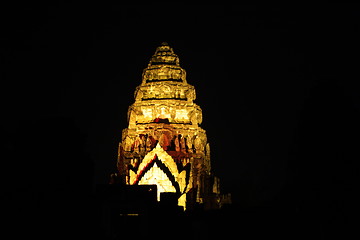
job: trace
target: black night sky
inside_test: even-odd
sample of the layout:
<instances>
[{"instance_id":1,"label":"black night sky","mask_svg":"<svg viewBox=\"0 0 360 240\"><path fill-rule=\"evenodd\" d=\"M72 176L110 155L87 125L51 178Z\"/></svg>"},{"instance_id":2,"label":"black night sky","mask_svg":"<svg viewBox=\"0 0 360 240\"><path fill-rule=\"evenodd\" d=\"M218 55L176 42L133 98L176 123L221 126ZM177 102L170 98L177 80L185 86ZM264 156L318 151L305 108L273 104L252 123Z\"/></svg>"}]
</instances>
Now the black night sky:
<instances>
[{"instance_id":1,"label":"black night sky","mask_svg":"<svg viewBox=\"0 0 360 240\"><path fill-rule=\"evenodd\" d=\"M0 48L2 171L4 190L10 197L27 191L54 186L72 186L77 189L107 182L116 168L117 148L122 129L127 127L127 109L134 101L134 90L141 82L142 71L161 42L168 42L180 59L180 64L187 72L187 82L195 86L197 97L196 102L203 110L202 128L206 129L211 148L212 168L221 181L223 191L232 193L234 205L244 208L280 208L298 213L307 223L305 229L314 229L314 239L331 236L341 236L355 225L350 220L355 214L359 199L354 196L358 190L360 129L359 38L360 14L359 5L344 4L256 5L195 5L173 4L126 5L98 2L67 3L50 1L44 5L31 2L23 5L0 6L1 25Z\"/></svg>"}]
</instances>

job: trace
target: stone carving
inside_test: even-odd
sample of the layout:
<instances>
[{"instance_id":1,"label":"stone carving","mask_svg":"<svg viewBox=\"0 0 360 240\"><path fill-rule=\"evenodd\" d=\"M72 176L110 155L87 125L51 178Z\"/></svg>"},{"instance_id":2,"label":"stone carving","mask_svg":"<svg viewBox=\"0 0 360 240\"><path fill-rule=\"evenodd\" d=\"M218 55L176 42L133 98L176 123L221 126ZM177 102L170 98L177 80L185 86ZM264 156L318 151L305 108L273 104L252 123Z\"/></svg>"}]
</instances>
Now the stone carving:
<instances>
[{"instance_id":1,"label":"stone carving","mask_svg":"<svg viewBox=\"0 0 360 240\"><path fill-rule=\"evenodd\" d=\"M186 208L191 207L195 204L210 201L211 189L219 189L217 180L209 181L212 177L210 170L210 148L207 142L206 131L199 126L202 121L202 112L200 107L193 102L196 96L194 87L186 82L186 71L180 67L179 58L168 44L164 43L157 48L142 76L142 82L135 90L135 102L128 108L128 127L122 131L122 142L119 146L118 165L118 176L126 184L157 184L160 192L175 192L178 196L178 204ZM211 186L213 181L217 186Z\"/></svg>"}]
</instances>

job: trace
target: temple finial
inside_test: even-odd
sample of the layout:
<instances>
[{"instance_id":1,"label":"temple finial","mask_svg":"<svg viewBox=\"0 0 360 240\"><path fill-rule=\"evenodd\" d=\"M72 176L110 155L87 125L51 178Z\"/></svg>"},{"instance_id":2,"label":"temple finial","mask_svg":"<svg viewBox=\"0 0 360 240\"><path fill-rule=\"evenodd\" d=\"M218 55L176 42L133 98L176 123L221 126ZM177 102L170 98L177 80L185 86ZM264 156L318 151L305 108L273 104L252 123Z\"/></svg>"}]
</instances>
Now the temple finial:
<instances>
[{"instance_id":1,"label":"temple finial","mask_svg":"<svg viewBox=\"0 0 360 240\"><path fill-rule=\"evenodd\" d=\"M180 67L179 58L174 52L172 48L168 44L167 42L162 42L160 46L157 47L155 53L151 58L149 62L148 67L144 69L143 74L143 82L144 84L155 81L170 81L181 82L186 83L186 71Z\"/></svg>"}]
</instances>

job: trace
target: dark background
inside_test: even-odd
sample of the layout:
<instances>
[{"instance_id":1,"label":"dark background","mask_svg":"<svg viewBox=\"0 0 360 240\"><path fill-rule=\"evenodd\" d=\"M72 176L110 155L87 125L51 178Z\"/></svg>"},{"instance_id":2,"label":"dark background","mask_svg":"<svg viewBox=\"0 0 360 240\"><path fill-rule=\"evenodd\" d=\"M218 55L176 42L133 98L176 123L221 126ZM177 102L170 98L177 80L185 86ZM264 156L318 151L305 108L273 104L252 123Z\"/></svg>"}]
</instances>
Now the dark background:
<instances>
[{"instance_id":1,"label":"dark background","mask_svg":"<svg viewBox=\"0 0 360 240\"><path fill-rule=\"evenodd\" d=\"M44 4L32 3L0 7L1 22L0 49L2 164L4 192L9 192L10 200L30 192L53 187L89 192L98 184L107 183L110 174L116 171L117 149L122 129L127 127L127 109L134 101L134 90L141 82L142 71L161 42L166 40L180 58L180 64L187 72L187 82L195 86L197 94L196 102L203 110L203 127L207 132L211 148L213 172L220 177L223 191L232 193L234 205L244 208L269 208L281 207L305 217L318 236L329 231L340 235L352 228L357 207L358 175L360 119L359 76L359 5L348 4L252 5L195 5L173 4L123 5L116 3L51 2Z\"/></svg>"}]
</instances>

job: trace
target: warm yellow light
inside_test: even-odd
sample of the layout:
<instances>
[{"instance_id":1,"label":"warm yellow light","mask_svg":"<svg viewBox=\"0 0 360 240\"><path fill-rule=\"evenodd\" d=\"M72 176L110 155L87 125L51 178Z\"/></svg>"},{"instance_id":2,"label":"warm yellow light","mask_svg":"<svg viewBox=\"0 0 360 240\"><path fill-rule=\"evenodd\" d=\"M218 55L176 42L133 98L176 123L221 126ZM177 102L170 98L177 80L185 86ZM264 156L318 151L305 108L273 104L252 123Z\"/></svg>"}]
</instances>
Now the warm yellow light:
<instances>
[{"instance_id":1,"label":"warm yellow light","mask_svg":"<svg viewBox=\"0 0 360 240\"><path fill-rule=\"evenodd\" d=\"M210 150L205 131L199 125L202 121L202 109L194 102L196 95L194 87L187 83L185 70L180 67L179 59L170 46L165 43L158 47L147 68L143 70L142 82L135 90L135 102L129 107L128 114L129 127L123 130L119 153L118 164L120 175L125 176L126 184L156 184L158 191L157 199L160 200L160 194L164 192L175 192L178 197L178 205L186 208L187 202L187 194L192 194L190 198L201 204L208 190L218 194L218 186L207 186L210 175ZM213 182L218 185L218 181Z\"/></svg>"}]
</instances>

